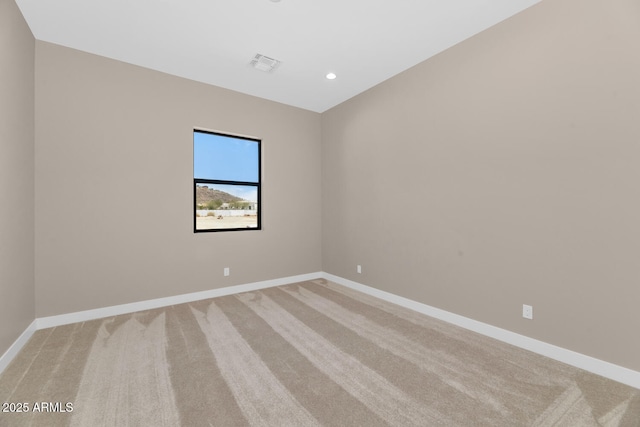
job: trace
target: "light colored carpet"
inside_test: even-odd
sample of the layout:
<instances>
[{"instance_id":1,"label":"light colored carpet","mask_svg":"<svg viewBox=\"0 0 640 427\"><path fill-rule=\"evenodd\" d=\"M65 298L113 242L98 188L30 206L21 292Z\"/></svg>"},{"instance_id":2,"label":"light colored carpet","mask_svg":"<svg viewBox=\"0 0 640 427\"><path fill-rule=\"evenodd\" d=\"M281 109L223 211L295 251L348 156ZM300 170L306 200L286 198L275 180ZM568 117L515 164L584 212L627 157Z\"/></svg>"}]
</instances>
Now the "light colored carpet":
<instances>
[{"instance_id":1,"label":"light colored carpet","mask_svg":"<svg viewBox=\"0 0 640 427\"><path fill-rule=\"evenodd\" d=\"M640 426L640 391L322 280L317 280L37 331L0 377L0 402L38 404L38 412L0 414L0 426L320 426L440 426ZM57 409L72 403L72 412L42 412L42 401Z\"/></svg>"}]
</instances>

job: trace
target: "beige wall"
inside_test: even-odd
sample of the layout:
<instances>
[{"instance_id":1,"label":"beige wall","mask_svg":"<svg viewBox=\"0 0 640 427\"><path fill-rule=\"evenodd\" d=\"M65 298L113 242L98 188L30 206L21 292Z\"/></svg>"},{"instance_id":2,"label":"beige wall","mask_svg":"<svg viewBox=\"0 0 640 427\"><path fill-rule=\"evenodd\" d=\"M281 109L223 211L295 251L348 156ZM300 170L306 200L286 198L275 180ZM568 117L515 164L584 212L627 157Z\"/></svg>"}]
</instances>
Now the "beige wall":
<instances>
[{"instance_id":1,"label":"beige wall","mask_svg":"<svg viewBox=\"0 0 640 427\"><path fill-rule=\"evenodd\" d=\"M640 290L640 5L635 0L547 0L323 114L323 270L471 318L640 371L639 310ZM521 317L522 303L534 305L533 322ZM356 274L356 264L362 264L363 274Z\"/></svg>"},{"instance_id":2,"label":"beige wall","mask_svg":"<svg viewBox=\"0 0 640 427\"><path fill-rule=\"evenodd\" d=\"M42 317L319 271L321 267L321 223L320 114L309 112L39 41L36 45L36 279L36 316ZM193 159L192 134L194 126L262 138L263 153L263 231L193 234ZM231 268L231 276L223 278L223 267Z\"/></svg>"},{"instance_id":3,"label":"beige wall","mask_svg":"<svg viewBox=\"0 0 640 427\"><path fill-rule=\"evenodd\" d=\"M4 353L34 319L34 173L34 75L35 41L19 10L13 0L0 0L0 356Z\"/></svg>"}]
</instances>

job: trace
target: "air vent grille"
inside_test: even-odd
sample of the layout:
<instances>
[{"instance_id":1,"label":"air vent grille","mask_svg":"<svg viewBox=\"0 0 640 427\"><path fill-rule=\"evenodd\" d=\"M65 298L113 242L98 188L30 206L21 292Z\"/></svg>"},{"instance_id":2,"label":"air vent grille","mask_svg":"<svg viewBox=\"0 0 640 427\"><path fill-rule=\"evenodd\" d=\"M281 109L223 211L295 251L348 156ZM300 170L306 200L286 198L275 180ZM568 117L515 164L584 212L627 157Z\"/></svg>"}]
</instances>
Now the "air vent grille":
<instances>
[{"instance_id":1,"label":"air vent grille","mask_svg":"<svg viewBox=\"0 0 640 427\"><path fill-rule=\"evenodd\" d=\"M266 72L272 72L280 65L281 61L271 58L261 54L256 54L252 60L251 59L250 65L259 70Z\"/></svg>"}]
</instances>

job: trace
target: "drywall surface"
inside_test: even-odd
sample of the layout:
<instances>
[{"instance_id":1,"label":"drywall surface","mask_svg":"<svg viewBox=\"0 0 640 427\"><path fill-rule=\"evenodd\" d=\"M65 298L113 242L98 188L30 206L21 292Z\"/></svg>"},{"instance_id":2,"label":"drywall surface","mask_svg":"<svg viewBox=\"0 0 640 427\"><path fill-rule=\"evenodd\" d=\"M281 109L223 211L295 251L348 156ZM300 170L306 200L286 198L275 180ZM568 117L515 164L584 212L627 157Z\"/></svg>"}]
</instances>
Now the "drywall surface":
<instances>
[{"instance_id":1,"label":"drywall surface","mask_svg":"<svg viewBox=\"0 0 640 427\"><path fill-rule=\"evenodd\" d=\"M5 352L35 318L34 299L34 74L35 41L18 8L13 0L0 0L0 356Z\"/></svg>"},{"instance_id":2,"label":"drywall surface","mask_svg":"<svg viewBox=\"0 0 640 427\"><path fill-rule=\"evenodd\" d=\"M638 189L640 178L640 6L633 0L597 1L547 0L346 102L323 114L323 271L355 281L616 364L640 371L640 342L637 338L640 294L640 200ZM533 305L534 320L522 319L522 304ZM355 273L357 264L362 265L362 274Z\"/></svg>"},{"instance_id":3,"label":"drywall surface","mask_svg":"<svg viewBox=\"0 0 640 427\"><path fill-rule=\"evenodd\" d=\"M321 222L320 115L44 42L36 42L36 312L41 317L146 300L319 271L321 264ZM262 209L263 230L255 231L193 234L193 128L198 128L260 138L263 152ZM222 276L225 266L231 268L229 277Z\"/></svg>"}]
</instances>

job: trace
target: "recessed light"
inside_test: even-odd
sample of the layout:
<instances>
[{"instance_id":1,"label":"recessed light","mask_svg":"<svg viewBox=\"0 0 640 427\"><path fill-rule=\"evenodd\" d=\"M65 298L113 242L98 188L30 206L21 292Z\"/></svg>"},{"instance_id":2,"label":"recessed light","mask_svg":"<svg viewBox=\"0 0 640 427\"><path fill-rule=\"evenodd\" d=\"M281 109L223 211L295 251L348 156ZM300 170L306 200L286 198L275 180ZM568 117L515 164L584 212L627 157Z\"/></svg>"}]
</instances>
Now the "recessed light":
<instances>
[{"instance_id":1,"label":"recessed light","mask_svg":"<svg viewBox=\"0 0 640 427\"><path fill-rule=\"evenodd\" d=\"M337 75L336 74L331 72L326 75L326 78L330 80L336 79Z\"/></svg>"}]
</instances>

